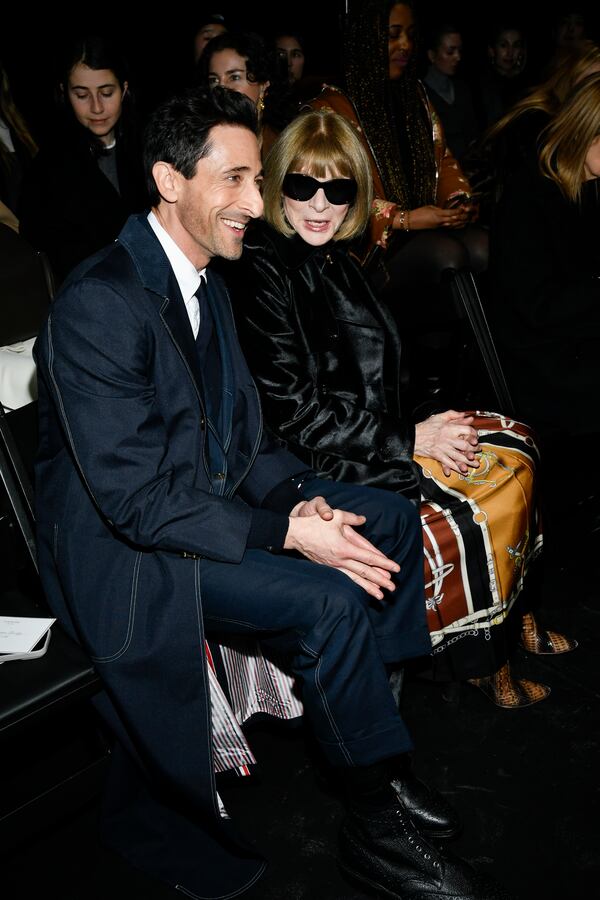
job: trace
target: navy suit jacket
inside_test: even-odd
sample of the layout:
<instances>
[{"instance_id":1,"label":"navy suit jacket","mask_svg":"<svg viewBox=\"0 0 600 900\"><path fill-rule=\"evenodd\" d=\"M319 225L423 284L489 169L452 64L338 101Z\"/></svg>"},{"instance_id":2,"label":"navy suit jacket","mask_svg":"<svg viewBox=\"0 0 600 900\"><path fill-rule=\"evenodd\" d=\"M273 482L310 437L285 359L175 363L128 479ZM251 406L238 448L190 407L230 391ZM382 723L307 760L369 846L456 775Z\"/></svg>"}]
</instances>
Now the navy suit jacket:
<instances>
[{"instance_id":1,"label":"navy suit jacket","mask_svg":"<svg viewBox=\"0 0 600 900\"><path fill-rule=\"evenodd\" d=\"M117 241L78 267L58 295L37 344L41 441L36 473L40 572L52 610L92 656L107 688L103 711L118 737L152 777L208 821L219 821L215 797L198 556L232 563L232 578L244 554L252 513L276 485L307 467L264 436L257 392L236 339L227 293L216 275L209 278L210 298L222 362L221 427L207 421L198 358L188 317L171 266L144 216L130 218ZM251 879L251 863L246 874L235 874L217 836L208 849L226 882L217 889L225 894ZM217 492L207 461L206 436L212 426L221 448L225 476ZM218 888L203 885L204 897Z\"/></svg>"}]
</instances>

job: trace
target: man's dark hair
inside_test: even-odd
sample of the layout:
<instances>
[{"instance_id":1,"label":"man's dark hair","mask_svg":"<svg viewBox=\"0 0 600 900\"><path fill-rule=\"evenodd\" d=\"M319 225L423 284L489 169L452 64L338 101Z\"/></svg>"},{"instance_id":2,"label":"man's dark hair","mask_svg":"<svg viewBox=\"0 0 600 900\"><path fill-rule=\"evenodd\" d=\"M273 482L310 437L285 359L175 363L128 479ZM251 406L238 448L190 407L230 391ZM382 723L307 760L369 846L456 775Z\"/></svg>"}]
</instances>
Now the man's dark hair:
<instances>
[{"instance_id":1,"label":"man's dark hair","mask_svg":"<svg viewBox=\"0 0 600 900\"><path fill-rule=\"evenodd\" d=\"M243 94L223 88L200 87L169 99L154 111L145 129L143 151L144 169L151 206L157 206L161 198L152 174L152 168L156 162L163 161L168 163L188 180L194 176L198 160L207 156L211 150L210 135L211 129L219 125L231 125L245 128L257 135L256 111L251 101Z\"/></svg>"}]
</instances>

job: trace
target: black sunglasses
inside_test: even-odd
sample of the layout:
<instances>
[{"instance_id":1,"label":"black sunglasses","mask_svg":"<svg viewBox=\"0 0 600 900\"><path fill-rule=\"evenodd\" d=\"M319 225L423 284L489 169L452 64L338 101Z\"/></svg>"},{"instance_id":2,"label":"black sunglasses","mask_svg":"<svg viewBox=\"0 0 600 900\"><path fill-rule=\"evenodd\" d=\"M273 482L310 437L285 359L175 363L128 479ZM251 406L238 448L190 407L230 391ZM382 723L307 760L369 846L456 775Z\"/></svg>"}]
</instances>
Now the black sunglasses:
<instances>
[{"instance_id":1,"label":"black sunglasses","mask_svg":"<svg viewBox=\"0 0 600 900\"><path fill-rule=\"evenodd\" d=\"M322 188L329 203L333 205L344 205L353 203L356 197L357 189L357 184L354 179L344 178L337 178L325 181L320 181L310 176L298 173L290 173L285 176L282 186L283 194L291 199L299 201L307 201L313 197L318 190Z\"/></svg>"}]
</instances>

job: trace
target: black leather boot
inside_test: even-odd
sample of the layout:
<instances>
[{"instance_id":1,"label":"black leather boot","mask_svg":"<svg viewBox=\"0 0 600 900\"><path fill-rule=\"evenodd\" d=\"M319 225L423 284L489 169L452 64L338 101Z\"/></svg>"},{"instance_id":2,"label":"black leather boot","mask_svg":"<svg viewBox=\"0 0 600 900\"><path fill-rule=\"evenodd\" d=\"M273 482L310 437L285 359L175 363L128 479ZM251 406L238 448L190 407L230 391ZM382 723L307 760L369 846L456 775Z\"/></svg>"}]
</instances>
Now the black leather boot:
<instances>
[{"instance_id":1,"label":"black leather boot","mask_svg":"<svg viewBox=\"0 0 600 900\"><path fill-rule=\"evenodd\" d=\"M460 821L456 812L439 792L423 783L412 773L409 757L401 757L393 763L391 785L395 792L398 799L409 814L418 830L428 837L441 838L449 838L454 836L460 831Z\"/></svg>"},{"instance_id":2,"label":"black leather boot","mask_svg":"<svg viewBox=\"0 0 600 900\"><path fill-rule=\"evenodd\" d=\"M345 874L383 896L397 900L517 900L490 879L477 873L466 863L459 859L450 857L434 847L418 832L406 810L399 804L393 807L368 812L351 807L341 828L339 865Z\"/></svg>"},{"instance_id":3,"label":"black leather boot","mask_svg":"<svg viewBox=\"0 0 600 900\"><path fill-rule=\"evenodd\" d=\"M431 838L450 838L460 831L460 822L457 814L441 794L434 789L428 787L412 773L410 756L405 754L394 758L387 759L362 767L353 767L340 771L344 783L346 800L352 806L368 810L388 806L398 800L409 814L419 831Z\"/></svg>"}]
</instances>

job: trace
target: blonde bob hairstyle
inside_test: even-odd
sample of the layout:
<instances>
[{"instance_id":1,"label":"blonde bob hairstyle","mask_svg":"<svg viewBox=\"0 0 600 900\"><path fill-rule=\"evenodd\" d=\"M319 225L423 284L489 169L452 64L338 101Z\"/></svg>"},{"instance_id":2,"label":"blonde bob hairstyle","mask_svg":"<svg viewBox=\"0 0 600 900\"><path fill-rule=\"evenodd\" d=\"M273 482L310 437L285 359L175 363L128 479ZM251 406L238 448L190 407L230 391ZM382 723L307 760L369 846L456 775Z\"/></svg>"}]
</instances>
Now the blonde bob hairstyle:
<instances>
[{"instance_id":1,"label":"blonde bob hairstyle","mask_svg":"<svg viewBox=\"0 0 600 900\"><path fill-rule=\"evenodd\" d=\"M567 97L581 80L596 71L600 71L600 46L590 40L584 40L579 48L568 53L547 80L532 90L532 92L520 100L496 123L486 132L485 141L493 141L501 134L505 127L530 110L541 110L549 115L555 115L563 106Z\"/></svg>"},{"instance_id":2,"label":"blonde bob hairstyle","mask_svg":"<svg viewBox=\"0 0 600 900\"><path fill-rule=\"evenodd\" d=\"M539 160L542 174L556 182L567 199L575 203L579 200L583 184L586 180L585 171L585 160L591 144L600 136L600 73L595 73L582 80L567 98L564 106L551 123L542 133Z\"/></svg>"},{"instance_id":3,"label":"blonde bob hairstyle","mask_svg":"<svg viewBox=\"0 0 600 900\"><path fill-rule=\"evenodd\" d=\"M289 173L302 173L317 178L349 177L357 181L357 195L333 240L349 240L358 236L364 230L370 214L373 192L370 165L366 152L352 127L343 117L329 110L303 112L285 128L272 148L265 162L265 176L263 194L265 219L281 234L290 237L295 233L286 218L284 213L282 187L285 176Z\"/></svg>"}]
</instances>

